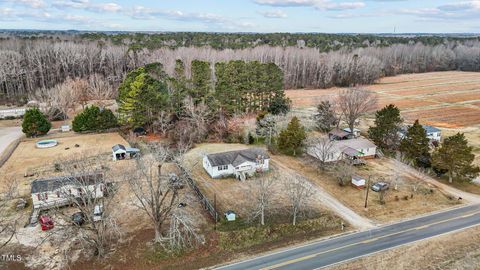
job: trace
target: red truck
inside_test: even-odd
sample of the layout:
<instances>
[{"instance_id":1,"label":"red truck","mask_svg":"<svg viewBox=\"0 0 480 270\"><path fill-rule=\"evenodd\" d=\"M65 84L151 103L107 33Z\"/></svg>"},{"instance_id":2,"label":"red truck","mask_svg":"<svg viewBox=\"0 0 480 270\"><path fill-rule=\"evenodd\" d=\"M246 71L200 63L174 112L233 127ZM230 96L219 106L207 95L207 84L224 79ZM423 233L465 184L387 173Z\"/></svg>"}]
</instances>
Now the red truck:
<instances>
[{"instance_id":1,"label":"red truck","mask_svg":"<svg viewBox=\"0 0 480 270\"><path fill-rule=\"evenodd\" d=\"M51 229L54 228L54 224L53 219L46 215L43 215L39 217L39 222L41 226L42 231L46 231Z\"/></svg>"}]
</instances>

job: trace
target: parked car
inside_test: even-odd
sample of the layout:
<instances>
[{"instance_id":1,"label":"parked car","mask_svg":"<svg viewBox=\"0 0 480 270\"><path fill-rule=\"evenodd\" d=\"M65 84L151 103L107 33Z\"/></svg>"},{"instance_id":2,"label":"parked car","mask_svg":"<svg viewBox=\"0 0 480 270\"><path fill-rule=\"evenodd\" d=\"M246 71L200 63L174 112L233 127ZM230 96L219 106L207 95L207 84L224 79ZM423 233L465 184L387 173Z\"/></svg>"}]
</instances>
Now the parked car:
<instances>
[{"instance_id":1,"label":"parked car","mask_svg":"<svg viewBox=\"0 0 480 270\"><path fill-rule=\"evenodd\" d=\"M373 191L377 192L384 191L389 189L389 184L385 182L378 182L374 184L371 188Z\"/></svg>"},{"instance_id":2,"label":"parked car","mask_svg":"<svg viewBox=\"0 0 480 270\"><path fill-rule=\"evenodd\" d=\"M102 220L103 210L103 206L101 205L95 205L93 216L93 220L96 221L94 222Z\"/></svg>"},{"instance_id":3,"label":"parked car","mask_svg":"<svg viewBox=\"0 0 480 270\"><path fill-rule=\"evenodd\" d=\"M77 212L73 214L71 218L73 224L79 226L83 225L86 221L86 217L84 213L82 212Z\"/></svg>"},{"instance_id":4,"label":"parked car","mask_svg":"<svg viewBox=\"0 0 480 270\"><path fill-rule=\"evenodd\" d=\"M51 229L54 228L54 223L52 219L52 218L47 215L41 215L38 220L41 226L42 231L46 231Z\"/></svg>"}]
</instances>

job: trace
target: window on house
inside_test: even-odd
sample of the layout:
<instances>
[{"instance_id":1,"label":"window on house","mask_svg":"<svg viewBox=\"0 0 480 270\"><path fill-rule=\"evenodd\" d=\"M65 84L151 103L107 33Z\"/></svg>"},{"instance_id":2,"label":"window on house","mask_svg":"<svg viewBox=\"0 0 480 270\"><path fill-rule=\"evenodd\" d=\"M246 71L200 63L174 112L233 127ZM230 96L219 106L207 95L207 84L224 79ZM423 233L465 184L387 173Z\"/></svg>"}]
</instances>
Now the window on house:
<instances>
[{"instance_id":1,"label":"window on house","mask_svg":"<svg viewBox=\"0 0 480 270\"><path fill-rule=\"evenodd\" d=\"M220 171L229 169L228 168L228 165L221 165L223 166L218 166L218 170Z\"/></svg>"}]
</instances>

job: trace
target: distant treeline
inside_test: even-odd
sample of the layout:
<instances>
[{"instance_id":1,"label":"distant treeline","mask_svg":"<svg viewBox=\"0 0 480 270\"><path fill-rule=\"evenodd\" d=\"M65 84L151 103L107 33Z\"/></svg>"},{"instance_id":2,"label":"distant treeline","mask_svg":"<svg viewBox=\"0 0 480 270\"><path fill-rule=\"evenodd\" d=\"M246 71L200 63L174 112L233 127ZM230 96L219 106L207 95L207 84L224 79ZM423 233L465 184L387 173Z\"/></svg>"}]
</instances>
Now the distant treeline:
<instances>
[{"instance_id":1,"label":"distant treeline","mask_svg":"<svg viewBox=\"0 0 480 270\"><path fill-rule=\"evenodd\" d=\"M188 47L148 49L142 48L132 49L131 45L116 45L109 41L93 40L72 35L51 39L39 38L34 40L23 38L0 39L0 99L16 101L32 97L39 89L51 88L69 78L82 78L87 79L93 76L104 79L116 89L128 72L138 67L157 62L161 63L169 76L174 76L176 60L180 60L185 64L186 78L191 79L191 61L198 60L209 62L212 73L213 83L217 83L215 76L218 62L228 62L232 60L255 61L262 63L274 63L282 70L284 79L283 88L326 88L334 86L344 86L370 84L382 77L405 73L414 73L453 70L480 71L480 41L472 39L453 39L446 41L444 37L417 37L435 40L429 45L423 42L391 45L387 46L370 46L355 49L344 47L336 51L324 52L320 49L295 45L291 47L288 38L282 46L259 45L242 49L226 49L220 50L209 47ZM338 35L342 37L356 39L360 36ZM264 38L278 34L257 35ZM294 36L304 34L292 34L291 40L295 40ZM204 37L213 36L218 34L205 34ZM158 36L153 34L149 39Z\"/></svg>"}]
</instances>

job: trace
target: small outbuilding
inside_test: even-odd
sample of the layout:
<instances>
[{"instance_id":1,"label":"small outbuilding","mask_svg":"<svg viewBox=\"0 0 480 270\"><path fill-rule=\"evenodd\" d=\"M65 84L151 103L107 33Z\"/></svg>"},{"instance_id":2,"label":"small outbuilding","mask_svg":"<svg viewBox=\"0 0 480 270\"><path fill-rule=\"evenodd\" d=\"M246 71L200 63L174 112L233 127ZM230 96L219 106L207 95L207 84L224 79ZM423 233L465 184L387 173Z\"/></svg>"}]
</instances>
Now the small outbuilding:
<instances>
[{"instance_id":1,"label":"small outbuilding","mask_svg":"<svg viewBox=\"0 0 480 270\"><path fill-rule=\"evenodd\" d=\"M351 182L352 186L353 186L358 189L364 189L366 185L366 180L362 177L357 175L353 175L352 178Z\"/></svg>"},{"instance_id":2,"label":"small outbuilding","mask_svg":"<svg viewBox=\"0 0 480 270\"><path fill-rule=\"evenodd\" d=\"M234 212L235 211L229 210L225 212L225 217L227 221L235 221L236 219L236 213Z\"/></svg>"},{"instance_id":3,"label":"small outbuilding","mask_svg":"<svg viewBox=\"0 0 480 270\"><path fill-rule=\"evenodd\" d=\"M347 132L350 136L351 137L356 138L360 137L360 130L355 128L354 129L352 133L350 129L351 128L344 128L343 131Z\"/></svg>"},{"instance_id":4,"label":"small outbuilding","mask_svg":"<svg viewBox=\"0 0 480 270\"><path fill-rule=\"evenodd\" d=\"M336 128L332 130L328 133L328 135L330 140L347 140L351 136L350 133L347 132L343 130Z\"/></svg>"},{"instance_id":5,"label":"small outbuilding","mask_svg":"<svg viewBox=\"0 0 480 270\"><path fill-rule=\"evenodd\" d=\"M113 159L114 161L119 160L123 160L127 158L134 158L140 155L140 150L136 148L126 147L123 145L119 144L112 146L112 153Z\"/></svg>"}]
</instances>

